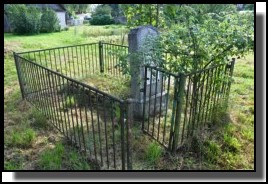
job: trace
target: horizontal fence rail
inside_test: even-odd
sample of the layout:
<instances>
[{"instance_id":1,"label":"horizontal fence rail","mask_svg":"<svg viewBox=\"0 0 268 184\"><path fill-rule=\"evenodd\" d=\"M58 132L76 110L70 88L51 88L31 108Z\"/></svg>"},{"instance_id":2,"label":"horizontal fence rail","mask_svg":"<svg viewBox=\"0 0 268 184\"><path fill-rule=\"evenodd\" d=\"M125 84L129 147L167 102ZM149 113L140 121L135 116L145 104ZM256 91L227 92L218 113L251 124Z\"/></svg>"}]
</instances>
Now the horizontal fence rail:
<instances>
[{"instance_id":1,"label":"horizontal fence rail","mask_svg":"<svg viewBox=\"0 0 268 184\"><path fill-rule=\"evenodd\" d=\"M77 79L82 79L88 77L89 75L101 73L107 73L111 74L115 76L122 76L122 69L119 64L120 58L124 55L128 54L128 47L114 44L100 42L96 43L85 44L47 49L32 51L27 52L17 53L17 55L39 64L54 71L56 71L64 75Z\"/></svg>"}]
</instances>

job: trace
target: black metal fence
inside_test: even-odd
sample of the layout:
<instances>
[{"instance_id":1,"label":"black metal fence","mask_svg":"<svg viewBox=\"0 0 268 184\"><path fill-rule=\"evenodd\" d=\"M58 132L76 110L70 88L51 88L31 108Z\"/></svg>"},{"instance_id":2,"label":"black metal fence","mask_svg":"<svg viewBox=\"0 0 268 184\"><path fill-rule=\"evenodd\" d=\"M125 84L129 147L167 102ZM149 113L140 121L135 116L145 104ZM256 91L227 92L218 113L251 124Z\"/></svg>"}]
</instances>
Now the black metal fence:
<instances>
[{"instance_id":1,"label":"black metal fence","mask_svg":"<svg viewBox=\"0 0 268 184\"><path fill-rule=\"evenodd\" d=\"M70 77L74 79L79 79L85 78L89 75L100 73L104 73L111 74L115 76L122 76L122 70L119 64L120 60L119 61L120 54L128 54L128 47L109 43L104 43L100 41L99 43L94 43L53 48L49 49L38 50L27 52L17 53L17 55L34 62L54 71L58 72L63 75Z\"/></svg>"},{"instance_id":2,"label":"black metal fence","mask_svg":"<svg viewBox=\"0 0 268 184\"><path fill-rule=\"evenodd\" d=\"M235 60L234 59L226 64L222 64L192 73L186 74L172 74L156 67L149 66L145 66L145 72L146 80L144 80L144 104L143 110L144 116L142 128L144 132L152 137L169 150L175 151L200 130L212 122L215 114L216 117L216 112L220 110L220 108L226 108L228 99ZM145 97L149 95L149 101L146 102ZM147 118L145 110L149 111L149 115Z\"/></svg>"},{"instance_id":3,"label":"black metal fence","mask_svg":"<svg viewBox=\"0 0 268 184\"><path fill-rule=\"evenodd\" d=\"M102 169L131 169L131 164L129 133L129 119L128 103L111 95L78 81L78 79L84 78L89 74L95 74L101 72L111 73L114 75L122 76L120 69L114 67L118 61L113 51L120 49L127 52L127 47L103 43L96 43L50 49L32 51L21 53L14 53L14 55L22 96L30 102L47 116L56 128L61 132L77 147L93 161L98 163Z\"/></svg>"},{"instance_id":4,"label":"black metal fence","mask_svg":"<svg viewBox=\"0 0 268 184\"><path fill-rule=\"evenodd\" d=\"M121 55L128 53L128 47L100 42L95 43L62 47L19 53L14 53L14 57L22 96L44 113L59 131L63 133L67 138L93 161L98 163L104 169L132 169L131 148L131 139L130 132L133 112L132 105L136 100L123 100L81 82L90 75L105 73L120 77L124 77L119 64ZM225 105L228 98L235 60L228 63L215 66L189 74L174 74L153 66L145 66L144 96L142 130L152 137L169 150L175 151L195 134L200 128L205 126L213 120L213 114Z\"/></svg>"}]
</instances>

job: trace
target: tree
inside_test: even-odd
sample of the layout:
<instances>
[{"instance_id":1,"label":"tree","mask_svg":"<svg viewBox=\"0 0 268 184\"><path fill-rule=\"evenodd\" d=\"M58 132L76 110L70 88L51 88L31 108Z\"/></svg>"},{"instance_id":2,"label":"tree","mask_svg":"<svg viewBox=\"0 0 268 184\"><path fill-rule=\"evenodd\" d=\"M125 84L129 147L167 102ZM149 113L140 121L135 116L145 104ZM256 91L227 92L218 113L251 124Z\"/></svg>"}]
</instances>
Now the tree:
<instances>
[{"instance_id":1,"label":"tree","mask_svg":"<svg viewBox=\"0 0 268 184\"><path fill-rule=\"evenodd\" d=\"M45 8L44 10L43 8L41 19L41 26L40 31L43 32L49 32L47 33L54 32L60 30L60 28L59 21L55 12L55 11L50 8Z\"/></svg>"},{"instance_id":2,"label":"tree","mask_svg":"<svg viewBox=\"0 0 268 184\"><path fill-rule=\"evenodd\" d=\"M158 57L153 60L158 61L159 65L174 73L185 72L191 72L209 67L209 66L226 62L228 58L235 56L242 56L249 50L253 48L254 44L254 18L253 13L241 14L238 13L234 5L218 5L214 4L208 5L201 5L196 4L192 5L164 5L162 11L161 15L164 21L162 24L165 29L162 29L161 35L157 41L148 40L145 44L152 44L154 51L160 53L158 54L152 53L152 58L156 56ZM150 22L150 17L145 14L141 5L128 5L126 13L128 20L133 19L131 26L141 25ZM163 60L165 52L169 53L167 60ZM144 55L149 56L148 51ZM136 11L140 14L135 15ZM132 18L136 16L136 19Z\"/></svg>"},{"instance_id":3,"label":"tree","mask_svg":"<svg viewBox=\"0 0 268 184\"><path fill-rule=\"evenodd\" d=\"M111 14L112 8L108 5L104 4L102 5L98 5L95 10L92 14L92 16L107 15L111 16Z\"/></svg>"},{"instance_id":4,"label":"tree","mask_svg":"<svg viewBox=\"0 0 268 184\"><path fill-rule=\"evenodd\" d=\"M120 4L109 4L107 5L111 7L111 16L114 17L114 18L122 15L122 11L121 6Z\"/></svg>"},{"instance_id":5,"label":"tree","mask_svg":"<svg viewBox=\"0 0 268 184\"><path fill-rule=\"evenodd\" d=\"M114 21L111 16L111 12L112 10L110 6L106 5L101 5L97 6L95 10L92 14L92 20L89 22L93 25L106 25L113 24L114 22Z\"/></svg>"},{"instance_id":6,"label":"tree","mask_svg":"<svg viewBox=\"0 0 268 184\"><path fill-rule=\"evenodd\" d=\"M129 27L133 27L141 25L148 25L148 24L158 27L159 23L159 17L160 9L160 5L154 4L123 4L121 5L124 16L127 18L128 25Z\"/></svg>"},{"instance_id":7,"label":"tree","mask_svg":"<svg viewBox=\"0 0 268 184\"><path fill-rule=\"evenodd\" d=\"M6 12L11 24L11 26L14 30L13 29L14 33L21 34L37 34L40 32L41 20L41 15L40 9L34 6L27 6L24 4L8 4L6 7Z\"/></svg>"},{"instance_id":8,"label":"tree","mask_svg":"<svg viewBox=\"0 0 268 184\"><path fill-rule=\"evenodd\" d=\"M73 15L74 17L75 13L84 13L88 12L90 8L90 4L64 4L64 6L69 14Z\"/></svg>"},{"instance_id":9,"label":"tree","mask_svg":"<svg viewBox=\"0 0 268 184\"><path fill-rule=\"evenodd\" d=\"M244 8L245 10L249 10L254 11L254 4L245 4Z\"/></svg>"}]
</instances>

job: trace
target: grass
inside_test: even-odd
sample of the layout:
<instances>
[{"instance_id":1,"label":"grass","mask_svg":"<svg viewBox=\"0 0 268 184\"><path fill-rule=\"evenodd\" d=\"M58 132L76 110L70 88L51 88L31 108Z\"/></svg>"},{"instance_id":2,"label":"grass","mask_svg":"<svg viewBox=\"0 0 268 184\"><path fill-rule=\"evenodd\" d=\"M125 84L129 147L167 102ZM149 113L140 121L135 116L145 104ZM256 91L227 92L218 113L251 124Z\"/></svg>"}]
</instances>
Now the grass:
<instances>
[{"instance_id":1,"label":"grass","mask_svg":"<svg viewBox=\"0 0 268 184\"><path fill-rule=\"evenodd\" d=\"M61 143L56 143L56 145L52 148L50 148L46 150L40 155L40 159L38 161L38 169L45 170L86 170L90 169L90 167L84 157L71 148L70 148L66 150L66 146Z\"/></svg>"},{"instance_id":2,"label":"grass","mask_svg":"<svg viewBox=\"0 0 268 184\"><path fill-rule=\"evenodd\" d=\"M107 93L117 97L120 98L125 99L130 96L130 78L126 77L127 78L120 78L120 80L118 80L118 78L110 74L94 74L96 75L91 75L85 78L83 81L85 83ZM109 80L106 79L109 78Z\"/></svg>"},{"instance_id":3,"label":"grass","mask_svg":"<svg viewBox=\"0 0 268 184\"><path fill-rule=\"evenodd\" d=\"M82 155L74 149L63 142L61 134L53 128L50 127L50 122L41 114L25 101L21 100L21 96L12 51L21 52L36 49L41 49L76 44L99 42L99 40L111 41L117 43L121 43L123 37L121 33L125 31L123 27L113 25L109 26L87 26L83 25L76 28L72 27L67 31L29 36L21 36L10 34L4 34L4 166L5 170L61 169L65 170L94 169ZM214 117L215 121L220 122L212 125L213 130L212 134L208 134L200 139L201 146L194 152L190 150L174 155L168 153L151 140L140 131L140 121L132 128L133 140L133 169L140 169L214 169L227 170L254 169L254 65L254 57L251 52L246 58L242 58L236 61L234 72L234 82L231 87L231 92L229 103L228 118L223 118L220 114ZM111 87L108 91L112 89L119 94L121 89L122 83L113 81ZM98 88L105 88L103 76L94 76ZM74 99L70 96L66 101L67 105L72 106ZM120 138L120 132L116 132L115 138ZM201 148L201 156L197 151ZM126 36L123 41L127 41Z\"/></svg>"},{"instance_id":4,"label":"grass","mask_svg":"<svg viewBox=\"0 0 268 184\"><path fill-rule=\"evenodd\" d=\"M217 123L211 127L215 130L204 138L203 137L202 154L202 158L197 158L198 162L202 162L203 168L234 170L245 170L254 168L254 91L254 78L253 55L250 54L244 58L237 60L234 71L234 82L231 87L228 113L227 111L228 118L223 118L222 114L217 114L213 116Z\"/></svg>"},{"instance_id":5,"label":"grass","mask_svg":"<svg viewBox=\"0 0 268 184\"><path fill-rule=\"evenodd\" d=\"M154 165L158 163L162 154L163 150L162 152L162 148L157 142L153 142L149 144L145 153L145 159L150 165Z\"/></svg>"}]
</instances>

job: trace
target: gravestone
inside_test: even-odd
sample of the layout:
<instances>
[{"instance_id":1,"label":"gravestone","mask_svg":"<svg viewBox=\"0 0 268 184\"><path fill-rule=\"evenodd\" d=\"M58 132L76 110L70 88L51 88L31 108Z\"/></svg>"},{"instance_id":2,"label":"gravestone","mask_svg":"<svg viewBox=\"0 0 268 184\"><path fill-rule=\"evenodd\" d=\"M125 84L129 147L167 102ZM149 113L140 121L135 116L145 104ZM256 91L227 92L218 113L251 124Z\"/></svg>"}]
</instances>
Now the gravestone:
<instances>
[{"instance_id":1,"label":"gravestone","mask_svg":"<svg viewBox=\"0 0 268 184\"><path fill-rule=\"evenodd\" d=\"M145 78L144 62L144 58L139 56L141 52L141 49L145 49L145 53L151 49L147 45L144 47L145 42L147 38L153 39L158 37L159 33L158 33L157 29L151 26L140 26L131 30L128 36L129 47L130 59L131 86L131 98L135 99L133 107L133 117L138 120L145 118L146 120L149 116L159 113L160 109L160 105L162 110L166 108L164 107L166 99L166 92L162 91L162 95L161 92L162 80L161 73L158 73L158 75L153 74L151 80L151 74L149 70L147 70L147 75ZM143 118L144 97L144 81L147 77L146 84L145 113ZM155 66L153 60L149 62L151 66ZM150 84L151 86L151 91L149 94ZM146 63L148 64L148 58ZM151 105L149 106L149 100Z\"/></svg>"}]
</instances>

